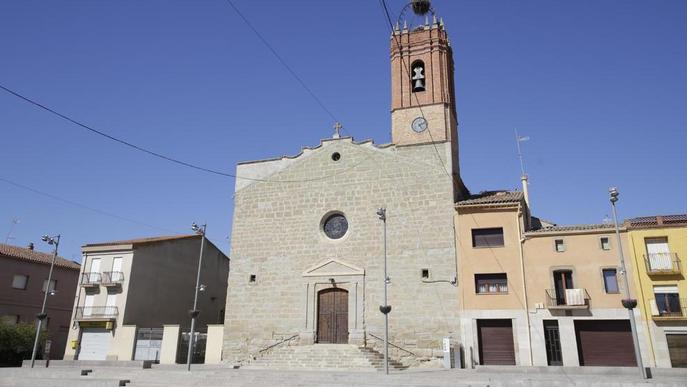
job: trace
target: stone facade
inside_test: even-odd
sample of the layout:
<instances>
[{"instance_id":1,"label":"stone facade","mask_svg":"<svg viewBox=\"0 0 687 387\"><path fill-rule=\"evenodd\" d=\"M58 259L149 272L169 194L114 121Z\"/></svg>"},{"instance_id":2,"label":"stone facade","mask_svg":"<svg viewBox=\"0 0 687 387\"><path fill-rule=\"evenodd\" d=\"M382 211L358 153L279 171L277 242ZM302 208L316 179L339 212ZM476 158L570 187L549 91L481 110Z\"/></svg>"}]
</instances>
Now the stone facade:
<instances>
[{"instance_id":1,"label":"stone facade","mask_svg":"<svg viewBox=\"0 0 687 387\"><path fill-rule=\"evenodd\" d=\"M383 224L375 213L379 207L387 208L388 269L391 280L389 291L391 342L424 357L441 351L441 339L446 336L457 337L457 289L448 282L456 275L455 240L453 236L453 183L440 166L433 145L376 147L370 143L354 143L350 137L323 141L319 147L270 177L270 182L255 182L238 190L235 195L235 208L232 237L232 270L229 276L225 328L224 359L240 360L278 341L297 335L303 345L317 341L317 291L337 286L347 290L349 299L348 322L350 343L377 346L384 332L384 319L378 308L383 302ZM323 218L334 211L344 214L350 224L346 236L337 240L329 239L322 231ZM447 282L426 283L421 276L422 269L430 269L430 280L443 280ZM451 154L446 143L437 145L443 155ZM320 178L309 182L280 183L276 181L300 181ZM341 155L337 162L331 158L335 152ZM239 174L251 164L238 167Z\"/></svg>"}]
</instances>

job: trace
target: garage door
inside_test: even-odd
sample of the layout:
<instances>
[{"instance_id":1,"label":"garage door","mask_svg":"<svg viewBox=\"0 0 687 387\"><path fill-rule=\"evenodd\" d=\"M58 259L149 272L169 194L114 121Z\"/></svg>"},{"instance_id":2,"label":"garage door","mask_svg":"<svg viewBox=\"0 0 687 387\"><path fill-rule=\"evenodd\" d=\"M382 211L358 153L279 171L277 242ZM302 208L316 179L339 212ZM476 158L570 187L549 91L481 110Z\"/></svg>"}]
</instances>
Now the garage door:
<instances>
[{"instance_id":1,"label":"garage door","mask_svg":"<svg viewBox=\"0 0 687 387\"><path fill-rule=\"evenodd\" d=\"M512 320L483 320L477 320L480 365L515 365L515 358L513 337L512 324Z\"/></svg>"},{"instance_id":2,"label":"garage door","mask_svg":"<svg viewBox=\"0 0 687 387\"><path fill-rule=\"evenodd\" d=\"M668 346L672 367L678 368L687 368L687 334L670 334L666 335Z\"/></svg>"},{"instance_id":3,"label":"garage door","mask_svg":"<svg viewBox=\"0 0 687 387\"><path fill-rule=\"evenodd\" d=\"M80 350L78 358L80 360L105 360L109 349L112 336L111 331L103 328L83 328L80 345Z\"/></svg>"},{"instance_id":4,"label":"garage door","mask_svg":"<svg viewBox=\"0 0 687 387\"><path fill-rule=\"evenodd\" d=\"M575 320L575 327L578 352L580 365L587 366L636 366L633 342L629 320Z\"/></svg>"}]
</instances>

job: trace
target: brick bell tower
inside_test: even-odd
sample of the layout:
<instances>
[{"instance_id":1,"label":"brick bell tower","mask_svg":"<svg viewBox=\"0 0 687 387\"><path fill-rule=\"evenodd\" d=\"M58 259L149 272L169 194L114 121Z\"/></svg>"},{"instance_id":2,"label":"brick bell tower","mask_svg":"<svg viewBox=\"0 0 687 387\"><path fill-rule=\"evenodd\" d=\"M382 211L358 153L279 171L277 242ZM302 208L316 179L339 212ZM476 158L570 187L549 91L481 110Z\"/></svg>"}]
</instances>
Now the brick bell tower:
<instances>
[{"instance_id":1,"label":"brick bell tower","mask_svg":"<svg viewBox=\"0 0 687 387\"><path fill-rule=\"evenodd\" d=\"M449 147L451 156L450 173L454 176L456 192L461 197L466 191L459 174L457 122L454 85L454 66L452 49L443 22L433 17L433 21L412 29L396 27L391 38L391 92L392 142L398 146L420 145L433 143L438 146L443 145L439 152L445 152L445 147Z\"/></svg>"}]
</instances>

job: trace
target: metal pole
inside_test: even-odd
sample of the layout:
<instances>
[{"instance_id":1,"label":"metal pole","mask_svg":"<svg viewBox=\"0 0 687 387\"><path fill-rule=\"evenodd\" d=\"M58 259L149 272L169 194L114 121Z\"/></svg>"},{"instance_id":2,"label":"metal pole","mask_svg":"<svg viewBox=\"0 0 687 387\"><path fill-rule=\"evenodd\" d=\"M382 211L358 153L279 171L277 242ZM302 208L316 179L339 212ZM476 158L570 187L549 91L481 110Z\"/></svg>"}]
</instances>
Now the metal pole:
<instances>
[{"instance_id":1,"label":"metal pole","mask_svg":"<svg viewBox=\"0 0 687 387\"><path fill-rule=\"evenodd\" d=\"M387 306L388 305L388 301L387 297L388 293L388 285L387 262L387 233L386 216L383 220L384 236L384 305ZM388 358L389 340L388 341L389 330L388 313L385 313L385 350L384 354L385 368L385 373L388 374L389 372L389 360Z\"/></svg>"},{"instance_id":2,"label":"metal pole","mask_svg":"<svg viewBox=\"0 0 687 387\"><path fill-rule=\"evenodd\" d=\"M378 218L383 221L383 232L384 266L384 305L380 305L380 311L384 314L385 320L384 346L385 344L384 354L385 373L389 374L388 363L388 349L389 345L388 340L388 314L391 310L391 308L388 304L388 282L389 282L387 270L387 238L386 215L386 208L379 208L377 211Z\"/></svg>"},{"instance_id":3,"label":"metal pole","mask_svg":"<svg viewBox=\"0 0 687 387\"><path fill-rule=\"evenodd\" d=\"M58 254L58 250L60 235L56 235L56 240L53 238L49 239L50 241L54 241L55 246L54 250L45 292L41 310L40 314L37 315L38 322L37 324L31 359L31 368L34 367L40 333L41 328L43 319L47 317L45 311L48 295L50 291L50 287L51 279L56 258Z\"/></svg>"},{"instance_id":4,"label":"metal pole","mask_svg":"<svg viewBox=\"0 0 687 387\"><path fill-rule=\"evenodd\" d=\"M204 244L205 240L206 224L204 224L200 233L202 237L201 239L200 256L199 256L197 273L194 297L193 309L191 311L191 327L190 332L187 359L187 370L190 371L191 365L192 356L194 340L194 331L196 319L199 313L197 309L197 303L198 295L200 284L200 278Z\"/></svg>"},{"instance_id":5,"label":"metal pole","mask_svg":"<svg viewBox=\"0 0 687 387\"><path fill-rule=\"evenodd\" d=\"M619 194L615 188L609 189L610 195L610 199L612 206L612 211L618 248L618 252L620 263L620 268L624 281L624 290L623 288L624 301L623 306L627 308L629 316L637 366L639 367L641 376L643 379L647 379L646 371L643 365L640 350L635 318L633 311L633 309L636 305L636 300L630 300L628 274L626 270L619 227L618 225L615 202L617 202Z\"/></svg>"}]
</instances>

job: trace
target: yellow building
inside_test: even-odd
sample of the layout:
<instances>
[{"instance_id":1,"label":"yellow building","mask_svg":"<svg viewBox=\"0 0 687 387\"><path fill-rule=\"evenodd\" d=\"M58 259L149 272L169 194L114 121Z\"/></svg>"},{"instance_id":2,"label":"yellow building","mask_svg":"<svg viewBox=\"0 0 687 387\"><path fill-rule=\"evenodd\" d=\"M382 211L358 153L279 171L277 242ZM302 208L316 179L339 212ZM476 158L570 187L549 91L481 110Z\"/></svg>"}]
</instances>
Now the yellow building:
<instances>
[{"instance_id":1,"label":"yellow building","mask_svg":"<svg viewBox=\"0 0 687 387\"><path fill-rule=\"evenodd\" d=\"M642 317L649 328L649 343L656 367L687 367L687 270L681 259L687 257L687 215L670 215L634 218L626 221L626 227L628 231L629 245L633 266L637 268L634 272L635 282L639 283L638 296L638 304Z\"/></svg>"}]
</instances>

